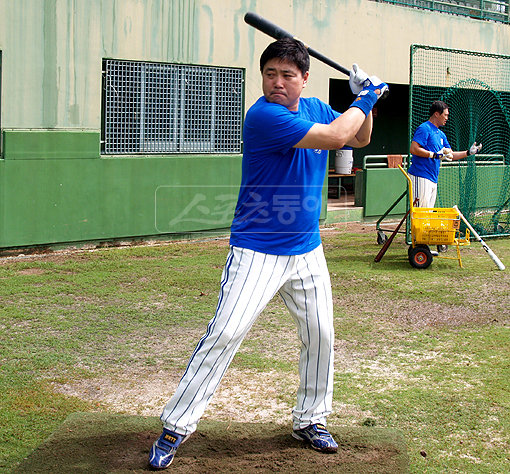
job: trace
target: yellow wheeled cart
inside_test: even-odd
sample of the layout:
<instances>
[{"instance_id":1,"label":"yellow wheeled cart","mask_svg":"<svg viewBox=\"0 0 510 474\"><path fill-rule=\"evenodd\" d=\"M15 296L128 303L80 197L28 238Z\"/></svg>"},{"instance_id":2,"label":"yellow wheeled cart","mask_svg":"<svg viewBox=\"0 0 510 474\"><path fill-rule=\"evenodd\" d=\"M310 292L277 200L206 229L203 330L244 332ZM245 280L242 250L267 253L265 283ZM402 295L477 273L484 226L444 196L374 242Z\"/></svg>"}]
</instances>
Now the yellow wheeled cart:
<instances>
[{"instance_id":1,"label":"yellow wheeled cart","mask_svg":"<svg viewBox=\"0 0 510 474\"><path fill-rule=\"evenodd\" d=\"M461 239L459 230L460 226L460 217L458 211L453 208L427 208L415 207L413 201L413 195L412 182L406 171L400 166L398 166L408 180L409 194L411 236L412 242L408 250L409 262L413 267L423 269L428 267L432 262L433 256L428 245L443 246L455 245L456 249L457 257L451 257L437 254L436 257L441 258L458 260L460 266L462 269L462 264L460 252L460 246L465 246L470 245L469 235L469 229L466 229L465 237Z\"/></svg>"}]
</instances>

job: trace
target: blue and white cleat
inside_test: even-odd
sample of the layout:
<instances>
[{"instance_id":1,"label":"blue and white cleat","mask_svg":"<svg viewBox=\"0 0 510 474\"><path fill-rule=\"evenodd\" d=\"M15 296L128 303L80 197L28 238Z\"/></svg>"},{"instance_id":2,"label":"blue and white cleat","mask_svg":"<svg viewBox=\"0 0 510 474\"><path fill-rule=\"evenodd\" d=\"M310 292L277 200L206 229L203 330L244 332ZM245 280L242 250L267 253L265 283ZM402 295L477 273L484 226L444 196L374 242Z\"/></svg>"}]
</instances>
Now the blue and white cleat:
<instances>
[{"instance_id":1,"label":"blue and white cleat","mask_svg":"<svg viewBox=\"0 0 510 474\"><path fill-rule=\"evenodd\" d=\"M312 448L318 451L328 453L335 453L338 449L338 445L333 438L324 425L320 424L313 424L303 429L293 431L292 436L297 439L303 441L308 442Z\"/></svg>"},{"instance_id":2,"label":"blue and white cleat","mask_svg":"<svg viewBox=\"0 0 510 474\"><path fill-rule=\"evenodd\" d=\"M153 444L150 451L149 460L149 465L154 469L166 469L172 462L177 449L189 436L180 435L164 428L161 435Z\"/></svg>"}]
</instances>

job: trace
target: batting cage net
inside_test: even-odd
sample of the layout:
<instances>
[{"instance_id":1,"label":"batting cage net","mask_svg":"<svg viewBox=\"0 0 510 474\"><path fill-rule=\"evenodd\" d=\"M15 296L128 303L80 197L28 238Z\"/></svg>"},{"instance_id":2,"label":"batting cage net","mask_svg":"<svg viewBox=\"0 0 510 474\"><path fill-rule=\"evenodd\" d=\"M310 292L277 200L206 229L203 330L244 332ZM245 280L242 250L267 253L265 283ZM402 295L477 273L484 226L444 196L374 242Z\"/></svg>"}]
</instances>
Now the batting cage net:
<instances>
[{"instance_id":1,"label":"batting cage net","mask_svg":"<svg viewBox=\"0 0 510 474\"><path fill-rule=\"evenodd\" d=\"M409 144L417 127L429 118L429 107L434 100L443 100L449 106L449 118L443 129L453 150L457 151L466 150L475 142L484 144L481 153L462 160L450 162L443 161L439 175L436 207L458 207L479 234L484 237L510 235L510 56L497 55L486 53L448 49L421 45L411 45Z\"/></svg>"}]
</instances>

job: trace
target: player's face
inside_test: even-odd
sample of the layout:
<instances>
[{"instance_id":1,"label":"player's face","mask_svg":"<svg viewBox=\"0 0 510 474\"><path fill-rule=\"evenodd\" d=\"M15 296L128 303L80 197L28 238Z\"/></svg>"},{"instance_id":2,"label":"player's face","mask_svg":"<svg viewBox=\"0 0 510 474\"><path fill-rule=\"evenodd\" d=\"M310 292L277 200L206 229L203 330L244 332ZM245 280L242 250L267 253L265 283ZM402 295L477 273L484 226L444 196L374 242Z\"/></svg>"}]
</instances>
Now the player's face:
<instances>
[{"instance_id":1,"label":"player's face","mask_svg":"<svg viewBox=\"0 0 510 474\"><path fill-rule=\"evenodd\" d=\"M263 93L267 101L283 105L292 111L298 111L299 98L308 78L309 73L307 72L303 75L294 63L287 61L283 61L277 58L273 58L266 63L262 72L262 85Z\"/></svg>"},{"instance_id":2,"label":"player's face","mask_svg":"<svg viewBox=\"0 0 510 474\"><path fill-rule=\"evenodd\" d=\"M439 126L444 126L446 123L448 119L449 113L448 109L445 109L439 116Z\"/></svg>"}]
</instances>

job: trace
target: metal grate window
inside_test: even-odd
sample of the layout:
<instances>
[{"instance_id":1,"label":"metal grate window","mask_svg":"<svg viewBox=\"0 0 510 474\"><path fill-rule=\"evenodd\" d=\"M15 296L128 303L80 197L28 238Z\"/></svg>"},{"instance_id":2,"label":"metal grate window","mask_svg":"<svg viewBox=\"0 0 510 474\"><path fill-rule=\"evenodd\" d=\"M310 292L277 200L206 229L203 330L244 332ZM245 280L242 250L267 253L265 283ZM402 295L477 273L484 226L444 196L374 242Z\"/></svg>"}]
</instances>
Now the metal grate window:
<instances>
[{"instance_id":1,"label":"metal grate window","mask_svg":"<svg viewBox=\"0 0 510 474\"><path fill-rule=\"evenodd\" d=\"M243 69L111 60L103 60L103 152L107 154L216 153L241 153L241 143L242 113L244 100Z\"/></svg>"}]
</instances>

